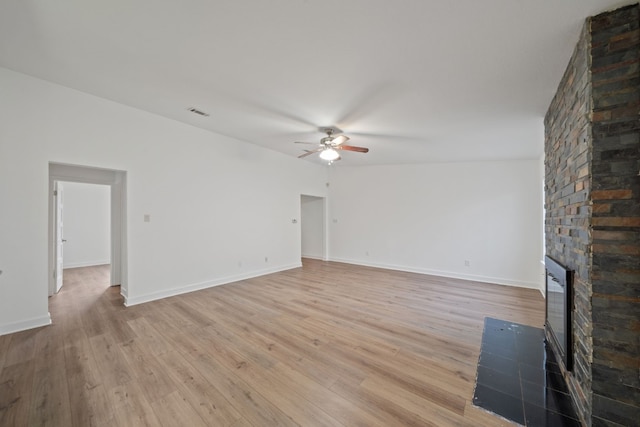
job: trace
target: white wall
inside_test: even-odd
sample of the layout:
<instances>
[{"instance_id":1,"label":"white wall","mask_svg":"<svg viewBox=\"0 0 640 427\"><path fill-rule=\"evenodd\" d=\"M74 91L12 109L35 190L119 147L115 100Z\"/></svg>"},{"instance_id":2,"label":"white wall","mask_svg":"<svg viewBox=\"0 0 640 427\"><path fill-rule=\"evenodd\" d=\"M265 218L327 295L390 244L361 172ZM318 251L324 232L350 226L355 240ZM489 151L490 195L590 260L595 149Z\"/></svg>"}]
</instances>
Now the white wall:
<instances>
[{"instance_id":1,"label":"white wall","mask_svg":"<svg viewBox=\"0 0 640 427\"><path fill-rule=\"evenodd\" d=\"M325 227L324 220L324 211L325 207L323 198L311 196L301 195L301 230L302 236L301 249L303 257L319 259L324 259L324 231Z\"/></svg>"},{"instance_id":2,"label":"white wall","mask_svg":"<svg viewBox=\"0 0 640 427\"><path fill-rule=\"evenodd\" d=\"M127 302L131 304L298 266L301 258L301 228L291 220L301 217L301 193L329 198L330 259L397 269L539 288L540 284L541 223L539 161L500 162L332 168L331 194L327 195L327 168L27 76L0 68L0 271L0 334L48 324L48 182L49 162L90 166L127 172ZM151 222L142 221L148 213Z\"/></svg>"},{"instance_id":3,"label":"white wall","mask_svg":"<svg viewBox=\"0 0 640 427\"><path fill-rule=\"evenodd\" d=\"M63 247L63 254L64 268L69 268L108 264L110 263L110 187L105 185L63 182L63 236L66 241Z\"/></svg>"},{"instance_id":4,"label":"white wall","mask_svg":"<svg viewBox=\"0 0 640 427\"><path fill-rule=\"evenodd\" d=\"M127 172L128 303L132 304L169 295L297 266L300 262L300 228L290 220L300 215L300 194L326 195L326 168L184 124L4 69L0 68L0 222L0 328L0 334L48 323L48 162L91 166ZM144 214L150 215L151 222L143 222Z\"/></svg>"},{"instance_id":5,"label":"white wall","mask_svg":"<svg viewBox=\"0 0 640 427\"><path fill-rule=\"evenodd\" d=\"M523 161L356 167L342 167L332 170L330 181L330 256L333 260L489 282L536 288L540 288L539 266L541 247L540 232L541 228L539 164L537 160Z\"/></svg>"}]
</instances>

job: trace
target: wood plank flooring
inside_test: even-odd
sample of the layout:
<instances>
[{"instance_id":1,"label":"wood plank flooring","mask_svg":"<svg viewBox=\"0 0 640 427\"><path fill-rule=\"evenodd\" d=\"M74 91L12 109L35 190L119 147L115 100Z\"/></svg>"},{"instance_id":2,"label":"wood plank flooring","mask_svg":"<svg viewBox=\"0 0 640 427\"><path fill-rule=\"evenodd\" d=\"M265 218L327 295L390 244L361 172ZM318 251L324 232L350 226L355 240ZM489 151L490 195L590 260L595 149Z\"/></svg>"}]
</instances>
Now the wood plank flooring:
<instances>
[{"instance_id":1,"label":"wood plank flooring","mask_svg":"<svg viewBox=\"0 0 640 427\"><path fill-rule=\"evenodd\" d=\"M118 287L108 287L108 266L65 270L65 285L60 293L50 298L51 326L0 336L0 426L236 426L497 426L509 423L471 405L484 319L485 315L541 328L544 320L544 302L538 291L306 259L301 268L127 308L123 304Z\"/></svg>"}]
</instances>

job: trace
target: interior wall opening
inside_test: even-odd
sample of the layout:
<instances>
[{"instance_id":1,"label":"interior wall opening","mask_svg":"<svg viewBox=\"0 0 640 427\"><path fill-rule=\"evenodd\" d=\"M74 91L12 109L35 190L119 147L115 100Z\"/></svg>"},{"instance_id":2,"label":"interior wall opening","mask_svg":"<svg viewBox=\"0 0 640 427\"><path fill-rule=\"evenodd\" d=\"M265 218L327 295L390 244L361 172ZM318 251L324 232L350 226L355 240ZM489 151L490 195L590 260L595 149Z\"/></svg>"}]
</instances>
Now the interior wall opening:
<instances>
[{"instance_id":1,"label":"interior wall opening","mask_svg":"<svg viewBox=\"0 0 640 427\"><path fill-rule=\"evenodd\" d=\"M54 200L56 205L55 214L56 270L56 294L75 277L91 279L84 281L95 286L106 287L110 286L111 254L111 207L111 186L103 184L95 184L61 181L55 181L54 190Z\"/></svg>"},{"instance_id":2,"label":"interior wall opening","mask_svg":"<svg viewBox=\"0 0 640 427\"><path fill-rule=\"evenodd\" d=\"M82 273L86 273L86 277L91 277L94 284L104 282L105 286L119 286L121 295L126 298L128 291L126 268L126 172L85 166L49 163L49 272L49 297L59 292L63 284L73 280L81 280ZM81 243L84 239L84 248L76 247L75 251L85 251L84 255L76 253L75 260L64 259L65 245L71 244L70 237L64 230L65 217L74 218L74 243ZM72 191L74 203L79 206L84 204L85 211L72 206L75 212L69 217L70 212L65 212L65 188ZM93 216L102 216L102 218L83 218L93 209ZM70 280L64 280L65 269L72 273ZM99 205L108 212L95 212ZM102 230L91 230L86 227L98 227ZM82 197L94 199L82 201Z\"/></svg>"},{"instance_id":3,"label":"interior wall opening","mask_svg":"<svg viewBox=\"0 0 640 427\"><path fill-rule=\"evenodd\" d=\"M301 254L302 258L309 258L327 260L327 256L326 215L326 201L324 197L320 197L308 195L301 195L301 226Z\"/></svg>"}]
</instances>

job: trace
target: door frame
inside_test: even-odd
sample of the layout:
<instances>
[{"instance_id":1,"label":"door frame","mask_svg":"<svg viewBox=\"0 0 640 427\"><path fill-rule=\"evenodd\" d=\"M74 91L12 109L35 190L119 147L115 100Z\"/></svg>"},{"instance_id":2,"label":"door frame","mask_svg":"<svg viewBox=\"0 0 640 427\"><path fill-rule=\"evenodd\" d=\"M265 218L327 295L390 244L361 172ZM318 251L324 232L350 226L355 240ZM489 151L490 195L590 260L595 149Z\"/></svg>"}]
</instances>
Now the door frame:
<instances>
[{"instance_id":1,"label":"door frame","mask_svg":"<svg viewBox=\"0 0 640 427\"><path fill-rule=\"evenodd\" d=\"M49 278L48 282L49 296L53 295L55 290L56 248L55 236L56 232L55 213L55 202L53 194L55 181L110 185L111 201L110 213L111 229L110 243L111 249L111 263L110 286L120 285L122 294L126 299L128 292L127 269L126 184L126 171L115 170L50 162L49 167L49 261Z\"/></svg>"},{"instance_id":2,"label":"door frame","mask_svg":"<svg viewBox=\"0 0 640 427\"><path fill-rule=\"evenodd\" d=\"M329 261L329 253L328 222L328 205L326 196L320 196L309 194L300 194L299 204L300 214L300 222L299 226L300 234L300 254L302 259L302 245L303 233L302 226L303 222L302 213L302 206L303 198L307 197L309 198L322 200L322 241L323 245L322 252L322 261Z\"/></svg>"},{"instance_id":3,"label":"door frame","mask_svg":"<svg viewBox=\"0 0 640 427\"><path fill-rule=\"evenodd\" d=\"M64 233L63 229L64 225L61 217L64 201L64 187L61 181L53 181L53 209L54 223L53 234L54 242L53 246L54 250L53 258L54 260L53 289L49 289L50 296L60 291L63 283L63 267L62 260L64 256L64 252L63 245L64 241L62 234ZM60 225L60 224L62 224L62 231Z\"/></svg>"}]
</instances>

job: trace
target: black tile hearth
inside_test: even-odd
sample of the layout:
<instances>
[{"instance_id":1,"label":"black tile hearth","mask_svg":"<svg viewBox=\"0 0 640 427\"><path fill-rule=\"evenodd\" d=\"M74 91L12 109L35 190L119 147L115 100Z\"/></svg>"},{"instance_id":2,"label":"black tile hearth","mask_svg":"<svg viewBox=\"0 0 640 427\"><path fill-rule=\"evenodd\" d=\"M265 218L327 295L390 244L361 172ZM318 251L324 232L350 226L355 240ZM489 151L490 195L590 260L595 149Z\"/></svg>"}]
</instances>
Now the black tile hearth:
<instances>
[{"instance_id":1,"label":"black tile hearth","mask_svg":"<svg viewBox=\"0 0 640 427\"><path fill-rule=\"evenodd\" d=\"M552 353L547 349L543 329L492 318L485 318L481 351L478 364L476 384L473 401L474 405L495 413L507 419L528 427L580 427L560 369Z\"/></svg>"},{"instance_id":2,"label":"black tile hearth","mask_svg":"<svg viewBox=\"0 0 640 427\"><path fill-rule=\"evenodd\" d=\"M510 420L523 424L525 423L523 404L521 400L511 395L503 393L492 388L480 384L476 384L476 394L474 397L474 404L482 408L500 415Z\"/></svg>"}]
</instances>

